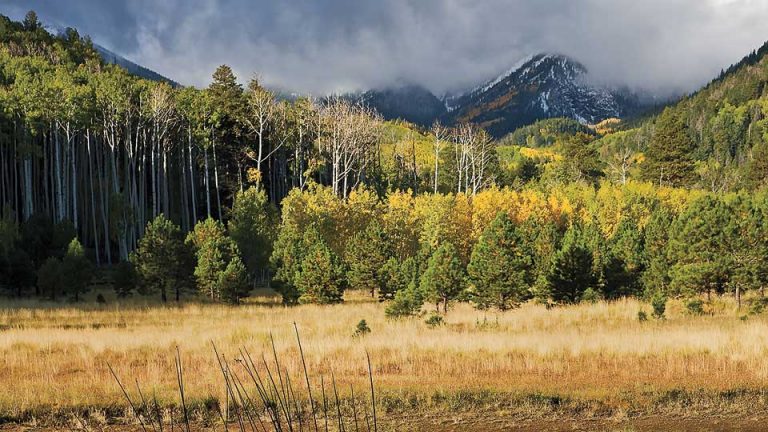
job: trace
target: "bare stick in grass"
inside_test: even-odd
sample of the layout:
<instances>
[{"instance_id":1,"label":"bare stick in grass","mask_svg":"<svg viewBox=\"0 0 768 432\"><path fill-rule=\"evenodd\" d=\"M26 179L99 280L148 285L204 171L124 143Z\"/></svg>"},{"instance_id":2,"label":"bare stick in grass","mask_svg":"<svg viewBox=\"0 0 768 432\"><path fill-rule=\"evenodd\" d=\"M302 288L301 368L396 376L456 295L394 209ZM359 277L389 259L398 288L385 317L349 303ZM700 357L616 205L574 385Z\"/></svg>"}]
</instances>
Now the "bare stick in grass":
<instances>
[{"instance_id":1,"label":"bare stick in grass","mask_svg":"<svg viewBox=\"0 0 768 432\"><path fill-rule=\"evenodd\" d=\"M296 322L294 322L294 326L303 367L305 380L308 392L310 402L310 406L312 414L315 432L318 432L318 425L314 400L312 393L308 371L308 370L298 329Z\"/></svg>"},{"instance_id":2,"label":"bare stick in grass","mask_svg":"<svg viewBox=\"0 0 768 432\"><path fill-rule=\"evenodd\" d=\"M163 429L163 420L161 411L157 398L157 396L156 391L153 395L154 408L156 413L157 418L160 432L164 432Z\"/></svg>"},{"instance_id":3,"label":"bare stick in grass","mask_svg":"<svg viewBox=\"0 0 768 432\"><path fill-rule=\"evenodd\" d=\"M275 361L276 373L278 375L280 386L285 404L286 414L288 418L288 422L289 430L293 432L292 418L290 412L291 408L288 399L287 390L283 380L282 372L276 350L276 347L273 335L270 331L270 337L274 360Z\"/></svg>"},{"instance_id":4,"label":"bare stick in grass","mask_svg":"<svg viewBox=\"0 0 768 432\"><path fill-rule=\"evenodd\" d=\"M340 402L338 394L337 387L333 370L331 370L332 379L332 383L334 394L337 411L337 414L339 426L339 432L345 432L343 420L340 407Z\"/></svg>"},{"instance_id":5,"label":"bare stick in grass","mask_svg":"<svg viewBox=\"0 0 768 432\"><path fill-rule=\"evenodd\" d=\"M358 418L356 405L357 406L355 397L354 392L354 386L350 383L351 398L353 411L353 415L355 428L355 432L359 432Z\"/></svg>"},{"instance_id":6,"label":"bare stick in grass","mask_svg":"<svg viewBox=\"0 0 768 432\"><path fill-rule=\"evenodd\" d=\"M231 388L227 374L227 371L225 367L221 357L218 352L214 342L210 341L212 346L221 372L224 380L225 388L225 412L226 414L224 422L225 431L228 431L229 409L229 398L231 394ZM243 428L241 419L238 413L238 420L241 430ZM237 409L236 402L232 396L233 403Z\"/></svg>"},{"instance_id":7,"label":"bare stick in grass","mask_svg":"<svg viewBox=\"0 0 768 432\"><path fill-rule=\"evenodd\" d=\"M325 432L328 432L328 419L329 417L328 412L327 399L324 384L324 378L321 374L321 388L323 400L323 408L324 416L325 428Z\"/></svg>"},{"instance_id":8,"label":"bare stick in grass","mask_svg":"<svg viewBox=\"0 0 768 432\"><path fill-rule=\"evenodd\" d=\"M287 424L289 431L293 432L292 421L287 403L283 399L275 381L272 372L267 363L265 356L262 355L262 361L267 372L267 375L274 391L275 396L278 401L286 419Z\"/></svg>"},{"instance_id":9,"label":"bare stick in grass","mask_svg":"<svg viewBox=\"0 0 768 432\"><path fill-rule=\"evenodd\" d=\"M288 394L291 399L293 403L296 417L298 421L299 431L303 431L303 413L291 383L290 377L287 371L285 372Z\"/></svg>"},{"instance_id":10,"label":"bare stick in grass","mask_svg":"<svg viewBox=\"0 0 768 432\"><path fill-rule=\"evenodd\" d=\"M106 363L112 375L116 381L118 385L122 391L124 396L128 402L139 422L143 431L148 432L146 426L145 426L140 414L137 410L135 405L128 394L124 386L118 377L109 363Z\"/></svg>"},{"instance_id":11,"label":"bare stick in grass","mask_svg":"<svg viewBox=\"0 0 768 432\"><path fill-rule=\"evenodd\" d=\"M260 398L261 398L267 412L274 427L277 432L282 432L279 409L276 402L272 400L261 376L258 372L251 355L246 348L241 349L241 355L244 351L244 364L246 367L246 371L249 375L256 388Z\"/></svg>"},{"instance_id":12,"label":"bare stick in grass","mask_svg":"<svg viewBox=\"0 0 768 432\"><path fill-rule=\"evenodd\" d=\"M245 409L245 413L251 425L252 430L257 430L256 425L253 419L252 410L256 414L256 418L263 431L266 432L266 428L257 412L255 412L256 407L253 401L238 375L231 371L231 375L236 388L239 395L246 405Z\"/></svg>"},{"instance_id":13,"label":"bare stick in grass","mask_svg":"<svg viewBox=\"0 0 768 432\"><path fill-rule=\"evenodd\" d=\"M147 402L141 390L138 379L135 379L136 388L139 395L140 396L142 411L146 412L148 416L150 426L152 427L153 431L157 432L157 428L155 427L153 418L152 414L149 410Z\"/></svg>"},{"instance_id":14,"label":"bare stick in grass","mask_svg":"<svg viewBox=\"0 0 768 432\"><path fill-rule=\"evenodd\" d=\"M377 432L377 421L376 408L375 391L374 387L372 369L370 357L369 353L366 350L366 354L368 366L369 378L371 393L371 402L372 406L373 418L374 432Z\"/></svg>"},{"instance_id":15,"label":"bare stick in grass","mask_svg":"<svg viewBox=\"0 0 768 432\"><path fill-rule=\"evenodd\" d=\"M176 363L177 381L179 389L180 397L183 413L184 423L186 427L186 431L190 432L190 423L188 415L188 410L186 404L184 388L183 369L180 355L180 351L178 346L176 346Z\"/></svg>"}]
</instances>

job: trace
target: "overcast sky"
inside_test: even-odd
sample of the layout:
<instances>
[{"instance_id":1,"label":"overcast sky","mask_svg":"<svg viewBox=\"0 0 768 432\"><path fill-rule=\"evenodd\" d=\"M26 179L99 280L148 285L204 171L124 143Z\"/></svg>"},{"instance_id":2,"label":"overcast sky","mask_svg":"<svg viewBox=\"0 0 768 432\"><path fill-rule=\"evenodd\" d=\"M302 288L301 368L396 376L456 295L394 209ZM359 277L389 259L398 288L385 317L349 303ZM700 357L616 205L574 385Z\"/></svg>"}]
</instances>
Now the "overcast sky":
<instances>
[{"instance_id":1,"label":"overcast sky","mask_svg":"<svg viewBox=\"0 0 768 432\"><path fill-rule=\"evenodd\" d=\"M659 91L692 91L768 39L768 0L0 0L0 12L19 18L29 9L35 9L45 23L75 27L99 44L183 84L205 86L217 64L230 64L243 82L257 73L266 84L302 92L317 94L367 88L379 88L398 83L421 84L438 94L467 87L493 77L522 58L540 51L567 54L586 65L592 78L603 82Z\"/></svg>"}]
</instances>

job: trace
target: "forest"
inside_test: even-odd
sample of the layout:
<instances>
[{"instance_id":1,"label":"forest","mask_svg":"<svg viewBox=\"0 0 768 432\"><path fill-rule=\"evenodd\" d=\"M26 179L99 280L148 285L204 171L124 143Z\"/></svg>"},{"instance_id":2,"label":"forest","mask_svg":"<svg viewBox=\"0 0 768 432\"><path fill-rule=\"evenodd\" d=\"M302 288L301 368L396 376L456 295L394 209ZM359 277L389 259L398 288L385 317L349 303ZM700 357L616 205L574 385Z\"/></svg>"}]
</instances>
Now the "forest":
<instances>
[{"instance_id":1,"label":"forest","mask_svg":"<svg viewBox=\"0 0 768 432\"><path fill-rule=\"evenodd\" d=\"M480 309L509 310L531 300L552 305L628 297L689 299L693 309L701 308L701 295L732 293L740 304L743 292L764 293L768 255L768 196L762 190L768 175L767 61L762 47L700 91L657 113L630 121L611 120L591 127L566 119L543 120L497 141L473 124L435 125L427 129L399 121L386 121L372 109L341 97L284 99L252 79L244 88L227 65L216 69L209 87L200 89L141 79L101 60L89 40L70 28L61 35L51 35L31 11L22 23L0 18L0 283L5 296L76 301L98 281L105 281L119 297L148 296L166 301L194 298L237 304L255 287L274 287L286 304L342 302L345 290L358 290L386 303L388 316L418 315L425 305L446 313L454 302L468 302Z\"/></svg>"}]
</instances>

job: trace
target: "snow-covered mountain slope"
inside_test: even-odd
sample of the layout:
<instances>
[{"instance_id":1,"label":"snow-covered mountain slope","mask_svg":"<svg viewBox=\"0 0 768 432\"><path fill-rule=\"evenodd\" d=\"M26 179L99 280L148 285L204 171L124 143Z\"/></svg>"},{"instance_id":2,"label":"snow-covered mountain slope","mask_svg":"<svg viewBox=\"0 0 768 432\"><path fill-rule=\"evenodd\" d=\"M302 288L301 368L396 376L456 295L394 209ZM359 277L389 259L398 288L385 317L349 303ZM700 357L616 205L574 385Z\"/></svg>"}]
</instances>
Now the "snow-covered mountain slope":
<instances>
[{"instance_id":1,"label":"snow-covered mountain slope","mask_svg":"<svg viewBox=\"0 0 768 432\"><path fill-rule=\"evenodd\" d=\"M366 92L357 95L356 99L368 104L379 111L387 119L402 119L426 126L439 119L446 124L455 124L461 122L472 122L484 126L494 137L500 137L521 127L546 118L565 117L574 119L585 124L596 124L606 119L616 117L620 118L640 111L645 106L639 97L626 89L621 90L589 84L587 69L577 61L561 55L539 54L523 59L497 77L460 94L446 95L439 99L423 87L407 86Z\"/></svg>"},{"instance_id":2,"label":"snow-covered mountain slope","mask_svg":"<svg viewBox=\"0 0 768 432\"><path fill-rule=\"evenodd\" d=\"M493 136L500 137L520 127L544 118L567 117L586 124L594 124L611 117L622 117L637 108L636 98L626 92L588 84L586 68L576 61L561 55L540 54L525 60L497 78L463 95L445 100L449 111L442 119L448 123L473 122L485 127Z\"/></svg>"},{"instance_id":3,"label":"snow-covered mountain slope","mask_svg":"<svg viewBox=\"0 0 768 432\"><path fill-rule=\"evenodd\" d=\"M179 86L179 84L174 81L147 68L133 62L99 45L94 42L94 48L101 56L105 63L111 64L115 64L122 67L132 74L143 78L155 81L163 81L168 83L173 86Z\"/></svg>"},{"instance_id":4,"label":"snow-covered mountain slope","mask_svg":"<svg viewBox=\"0 0 768 432\"><path fill-rule=\"evenodd\" d=\"M92 41L93 47L99 54L105 63L118 65L125 69L130 73L139 77L155 81L161 81L166 82L173 86L179 86L179 84L172 80L156 72L129 60L122 56ZM57 25L46 25L47 31L53 35L60 36L66 35L68 28Z\"/></svg>"}]
</instances>

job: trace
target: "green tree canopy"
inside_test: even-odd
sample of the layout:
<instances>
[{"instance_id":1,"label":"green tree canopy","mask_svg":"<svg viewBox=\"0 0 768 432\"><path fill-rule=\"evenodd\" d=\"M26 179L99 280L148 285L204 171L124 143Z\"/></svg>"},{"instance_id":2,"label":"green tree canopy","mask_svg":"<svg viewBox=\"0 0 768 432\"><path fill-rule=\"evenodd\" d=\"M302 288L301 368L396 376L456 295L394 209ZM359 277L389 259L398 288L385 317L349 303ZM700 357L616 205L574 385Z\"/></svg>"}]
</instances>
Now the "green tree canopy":
<instances>
[{"instance_id":1,"label":"green tree canopy","mask_svg":"<svg viewBox=\"0 0 768 432\"><path fill-rule=\"evenodd\" d=\"M491 224L483 233L473 250L467 270L470 282L474 289L474 301L479 309L496 308L503 311L516 307L530 295L530 287L533 279L531 253L526 248L514 224L505 212L500 212Z\"/></svg>"}]
</instances>

